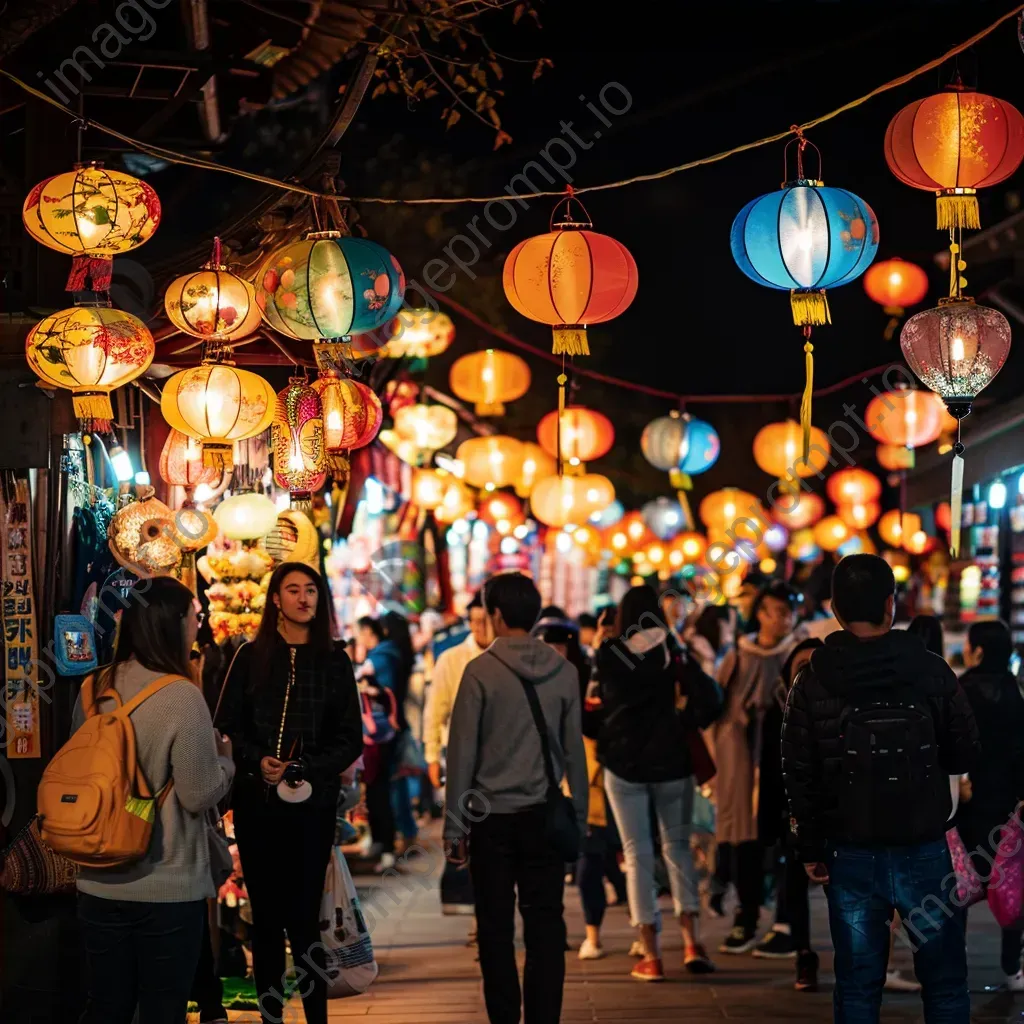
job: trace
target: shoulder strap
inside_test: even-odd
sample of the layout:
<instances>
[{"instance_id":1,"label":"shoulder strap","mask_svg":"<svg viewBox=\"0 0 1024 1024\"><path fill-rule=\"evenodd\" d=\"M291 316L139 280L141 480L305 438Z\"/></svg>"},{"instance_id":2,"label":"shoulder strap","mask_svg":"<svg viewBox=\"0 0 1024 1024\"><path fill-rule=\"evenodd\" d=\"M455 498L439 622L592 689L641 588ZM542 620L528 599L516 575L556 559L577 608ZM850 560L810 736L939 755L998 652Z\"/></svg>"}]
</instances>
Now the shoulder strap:
<instances>
[{"instance_id":1,"label":"shoulder strap","mask_svg":"<svg viewBox=\"0 0 1024 1024\"><path fill-rule=\"evenodd\" d=\"M119 709L116 714L122 717L127 717L144 702L161 690L172 683L179 681L190 682L185 677L175 674L167 674L158 678L141 690L138 694Z\"/></svg>"},{"instance_id":2,"label":"shoulder strap","mask_svg":"<svg viewBox=\"0 0 1024 1024\"><path fill-rule=\"evenodd\" d=\"M212 716L212 720L215 725L220 711L227 685L230 679L232 671L240 651L249 644L247 642L239 645L234 654L226 672L220 688L217 702Z\"/></svg>"},{"instance_id":3,"label":"shoulder strap","mask_svg":"<svg viewBox=\"0 0 1024 1024\"><path fill-rule=\"evenodd\" d=\"M549 739L546 722L534 686L522 677L516 675L524 689L540 739L549 789L557 790L558 786L555 779Z\"/></svg>"},{"instance_id":4,"label":"shoulder strap","mask_svg":"<svg viewBox=\"0 0 1024 1024\"><path fill-rule=\"evenodd\" d=\"M82 682L80 692L80 700L84 716L88 718L98 714L97 705L99 699L112 699L119 709L123 703L120 695L112 685L97 698L95 694L96 674L91 672Z\"/></svg>"}]
</instances>

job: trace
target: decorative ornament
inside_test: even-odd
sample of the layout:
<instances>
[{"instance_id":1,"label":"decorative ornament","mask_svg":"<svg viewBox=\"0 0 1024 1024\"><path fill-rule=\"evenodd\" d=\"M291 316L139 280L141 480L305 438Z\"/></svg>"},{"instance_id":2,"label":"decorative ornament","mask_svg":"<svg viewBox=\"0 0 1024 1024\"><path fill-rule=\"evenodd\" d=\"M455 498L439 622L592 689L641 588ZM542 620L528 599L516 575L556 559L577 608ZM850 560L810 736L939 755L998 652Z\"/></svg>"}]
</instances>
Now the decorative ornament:
<instances>
[{"instance_id":1,"label":"decorative ornament","mask_svg":"<svg viewBox=\"0 0 1024 1024\"><path fill-rule=\"evenodd\" d=\"M277 521L278 510L274 502L264 494L248 492L228 496L215 509L213 515L224 536L232 540L247 542L251 542L263 537L273 528Z\"/></svg>"},{"instance_id":2,"label":"decorative ornament","mask_svg":"<svg viewBox=\"0 0 1024 1024\"><path fill-rule=\"evenodd\" d=\"M881 483L875 475L866 470L856 467L850 467L838 471L829 478L826 485L826 491L830 499L838 506L859 504L863 505L880 499L882 489Z\"/></svg>"},{"instance_id":3,"label":"decorative ornament","mask_svg":"<svg viewBox=\"0 0 1024 1024\"><path fill-rule=\"evenodd\" d=\"M676 489L687 527L693 527L693 518L687 493L692 489L692 476L705 472L713 466L719 457L721 445L718 435L711 425L680 410L674 410L666 416L658 417L646 426L641 437L641 450L648 462L657 468L668 471L671 485Z\"/></svg>"},{"instance_id":4,"label":"decorative ornament","mask_svg":"<svg viewBox=\"0 0 1024 1024\"><path fill-rule=\"evenodd\" d=\"M289 489L291 508L312 511L312 493L322 488L326 480L326 458L323 413L323 407L318 393L301 377L293 377L286 388L279 392L272 427L275 479L278 486Z\"/></svg>"},{"instance_id":5,"label":"decorative ornament","mask_svg":"<svg viewBox=\"0 0 1024 1024\"><path fill-rule=\"evenodd\" d=\"M182 550L175 535L174 514L167 505L155 498L151 487L139 501L132 502L115 513L108 526L108 547L119 564L139 576L152 576L171 575L182 562Z\"/></svg>"},{"instance_id":6,"label":"decorative ornament","mask_svg":"<svg viewBox=\"0 0 1024 1024\"><path fill-rule=\"evenodd\" d=\"M701 520L708 528L723 531L731 529L740 520L749 520L753 515L755 523L761 508L760 503L755 495L732 487L728 487L709 493L700 503L698 513Z\"/></svg>"},{"instance_id":7,"label":"decorative ornament","mask_svg":"<svg viewBox=\"0 0 1024 1024\"><path fill-rule=\"evenodd\" d=\"M383 419L383 410L379 399L370 386L322 369L320 375L310 385L320 398L323 412L326 465L336 479L347 476L349 466L348 451L365 447L378 435Z\"/></svg>"},{"instance_id":8,"label":"decorative ornament","mask_svg":"<svg viewBox=\"0 0 1024 1024\"><path fill-rule=\"evenodd\" d=\"M477 416L500 416L505 414L505 403L518 399L528 391L531 381L530 370L525 361L512 353L491 349L487 349L460 357L451 367L449 379L451 390L461 399L474 402Z\"/></svg>"},{"instance_id":9,"label":"decorative ornament","mask_svg":"<svg viewBox=\"0 0 1024 1024\"><path fill-rule=\"evenodd\" d=\"M669 541L679 533L686 525L683 509L678 501L663 496L652 500L644 505L641 510L641 515L645 524L660 541Z\"/></svg>"},{"instance_id":10,"label":"decorative ornament","mask_svg":"<svg viewBox=\"0 0 1024 1024\"><path fill-rule=\"evenodd\" d=\"M530 505L533 516L546 525L554 527L563 527L569 524L581 525L587 522L590 515L603 509L615 499L614 487L606 477L598 474L584 474L575 476L549 477L539 481L530 496Z\"/></svg>"},{"instance_id":11,"label":"decorative ornament","mask_svg":"<svg viewBox=\"0 0 1024 1024\"><path fill-rule=\"evenodd\" d=\"M402 408L394 414L394 429L399 438L413 444L420 451L432 453L445 447L454 439L458 431L458 418L453 410L443 405L416 404Z\"/></svg>"},{"instance_id":12,"label":"decorative ornament","mask_svg":"<svg viewBox=\"0 0 1024 1024\"><path fill-rule=\"evenodd\" d=\"M193 492L201 483L213 488L222 478L222 472L217 466L204 466L202 447L200 443L178 430L172 428L162 449L159 464L159 473L164 482L171 486L181 486L185 492L184 508L194 508Z\"/></svg>"},{"instance_id":13,"label":"decorative ornament","mask_svg":"<svg viewBox=\"0 0 1024 1024\"><path fill-rule=\"evenodd\" d=\"M390 358L407 358L418 359L433 357L446 351L454 340L456 332L454 324L448 315L435 309L426 308L406 309L401 310L390 325L390 336L384 352Z\"/></svg>"},{"instance_id":14,"label":"decorative ornament","mask_svg":"<svg viewBox=\"0 0 1024 1024\"><path fill-rule=\"evenodd\" d=\"M782 494L772 508L772 515L777 522L792 532L811 527L821 519L825 511L825 502L819 495L812 492L796 491Z\"/></svg>"},{"instance_id":15,"label":"decorative ornament","mask_svg":"<svg viewBox=\"0 0 1024 1024\"><path fill-rule=\"evenodd\" d=\"M878 522L878 531L883 540L892 547L899 548L904 546L904 540L922 529L921 517L913 513L901 512L898 508L885 513Z\"/></svg>"},{"instance_id":16,"label":"decorative ornament","mask_svg":"<svg viewBox=\"0 0 1024 1024\"><path fill-rule=\"evenodd\" d=\"M753 456L758 467L781 482L784 489L797 489L796 478L805 478L814 475L821 477L830 461L830 445L827 435L819 429L812 426L810 436L810 444L807 455L801 454L802 436L802 426L793 419L769 424L759 430L753 441Z\"/></svg>"},{"instance_id":17,"label":"decorative ornament","mask_svg":"<svg viewBox=\"0 0 1024 1024\"><path fill-rule=\"evenodd\" d=\"M471 486L490 490L514 485L521 473L524 456L524 446L517 439L504 435L471 438L461 444L456 453L456 459L464 465L464 481Z\"/></svg>"},{"instance_id":18,"label":"decorative ornament","mask_svg":"<svg viewBox=\"0 0 1024 1024\"><path fill-rule=\"evenodd\" d=\"M917 305L926 297L929 285L927 273L919 266L896 257L873 264L864 274L864 287L868 297L881 306L890 319L884 333L885 341L891 340L907 307Z\"/></svg>"}]
</instances>

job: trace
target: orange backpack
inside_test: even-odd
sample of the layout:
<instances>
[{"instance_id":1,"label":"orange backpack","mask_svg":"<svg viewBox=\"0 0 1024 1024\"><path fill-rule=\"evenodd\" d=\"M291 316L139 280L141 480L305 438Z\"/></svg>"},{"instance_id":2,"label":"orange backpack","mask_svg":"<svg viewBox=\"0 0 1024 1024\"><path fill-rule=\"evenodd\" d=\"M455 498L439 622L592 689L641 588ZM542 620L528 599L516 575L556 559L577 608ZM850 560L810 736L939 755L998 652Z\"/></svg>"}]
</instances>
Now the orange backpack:
<instances>
[{"instance_id":1,"label":"orange backpack","mask_svg":"<svg viewBox=\"0 0 1024 1024\"><path fill-rule=\"evenodd\" d=\"M46 845L75 863L88 868L112 868L130 864L146 856L156 815L171 790L174 780L170 780L155 798L137 761L136 736L129 714L160 690L184 677L168 674L153 681L125 705L112 687L101 693L100 700L111 698L119 705L112 713L99 712L94 694L95 680L91 675L82 683L81 704L87 719L46 766L37 793L40 832Z\"/></svg>"}]
</instances>

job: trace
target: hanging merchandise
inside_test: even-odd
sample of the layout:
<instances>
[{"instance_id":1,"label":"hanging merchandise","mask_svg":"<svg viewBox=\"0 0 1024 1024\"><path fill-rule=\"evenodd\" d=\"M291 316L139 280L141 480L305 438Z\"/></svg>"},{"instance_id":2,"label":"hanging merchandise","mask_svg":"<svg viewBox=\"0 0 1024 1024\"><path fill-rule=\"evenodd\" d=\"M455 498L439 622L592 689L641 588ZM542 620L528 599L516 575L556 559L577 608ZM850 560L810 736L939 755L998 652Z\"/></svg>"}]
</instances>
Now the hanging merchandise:
<instances>
[{"instance_id":1,"label":"hanging merchandise","mask_svg":"<svg viewBox=\"0 0 1024 1024\"><path fill-rule=\"evenodd\" d=\"M75 414L82 423L83 429L104 433L110 432L113 415L110 392L136 379L148 369L155 354L154 340L144 323L129 313L112 308L108 305L77 306L48 315L30 330L26 339L26 356L29 366L46 385L71 391Z\"/></svg>"},{"instance_id":2,"label":"hanging merchandise","mask_svg":"<svg viewBox=\"0 0 1024 1024\"><path fill-rule=\"evenodd\" d=\"M553 527L563 527L570 524L580 526L586 523L590 515L603 509L615 499L615 489L606 477L598 474L584 474L575 476L549 477L538 482L530 496L530 509L535 518L546 525Z\"/></svg>"},{"instance_id":3,"label":"hanging merchandise","mask_svg":"<svg viewBox=\"0 0 1024 1024\"><path fill-rule=\"evenodd\" d=\"M425 308L407 309L401 310L390 324L390 336L385 349L385 356L396 359L405 357L413 359L429 358L440 354L447 350L455 338L455 327L449 316L436 309Z\"/></svg>"},{"instance_id":4,"label":"hanging merchandise","mask_svg":"<svg viewBox=\"0 0 1024 1024\"><path fill-rule=\"evenodd\" d=\"M981 225L976 189L996 184L1010 177L1024 160L1024 118L1012 104L985 94L965 89L958 77L944 92L912 102L897 113L887 128L884 146L886 162L894 175L908 186L936 193L938 229L978 229Z\"/></svg>"},{"instance_id":5,"label":"hanging merchandise","mask_svg":"<svg viewBox=\"0 0 1024 1024\"><path fill-rule=\"evenodd\" d=\"M541 447L550 455L581 473L584 464L601 457L611 450L615 436L611 421L604 415L582 406L566 406L560 413L556 410L545 415L538 424L537 435Z\"/></svg>"},{"instance_id":6,"label":"hanging merchandise","mask_svg":"<svg viewBox=\"0 0 1024 1024\"><path fill-rule=\"evenodd\" d=\"M336 478L348 476L348 452L367 446L377 435L383 420L383 411L379 398L369 386L321 366L320 375L310 385L319 396L322 403L327 466Z\"/></svg>"},{"instance_id":7,"label":"hanging merchandise","mask_svg":"<svg viewBox=\"0 0 1024 1024\"><path fill-rule=\"evenodd\" d=\"M805 385L801 406L802 455L809 458L813 385L813 346L810 339L812 326L831 322L825 289L849 283L864 272L876 256L879 239L878 223L872 210L863 200L846 190L828 187L804 174L804 149L810 144L818 154L820 176L821 153L794 127L795 138L785 145L784 174L788 179L788 150L796 144L796 180L784 182L781 190L758 197L745 205L733 222L730 241L732 254L742 272L760 285L790 292L794 324L804 327Z\"/></svg>"},{"instance_id":8,"label":"hanging merchandise","mask_svg":"<svg viewBox=\"0 0 1024 1024\"><path fill-rule=\"evenodd\" d=\"M513 401L523 396L530 388L531 378L529 367L523 359L511 353L493 349L487 349L460 357L451 367L449 379L452 392L461 399L474 402L476 416L500 416L505 414L505 403Z\"/></svg>"},{"instance_id":9,"label":"hanging merchandise","mask_svg":"<svg viewBox=\"0 0 1024 1024\"><path fill-rule=\"evenodd\" d=\"M105 169L101 163L91 162L45 180L33 188L26 199L22 211L23 223L29 235L46 247L74 257L66 288L69 292L84 291L88 281L93 291L108 291L111 283L113 256L133 250L150 239L161 221L161 207L157 195L147 183L120 171Z\"/></svg>"},{"instance_id":10,"label":"hanging merchandise","mask_svg":"<svg viewBox=\"0 0 1024 1024\"><path fill-rule=\"evenodd\" d=\"M312 494L323 487L326 481L326 456L324 442L323 407L319 396L303 377L293 377L286 388L279 392L272 427L272 443L274 454L274 477L277 485L288 490L292 509L312 511Z\"/></svg>"},{"instance_id":11,"label":"hanging merchandise","mask_svg":"<svg viewBox=\"0 0 1024 1024\"><path fill-rule=\"evenodd\" d=\"M180 566L182 559L182 549L175 531L174 513L167 505L155 498L153 489L149 488L135 501L120 509L114 516L108 529L108 541L111 552L120 565L140 578L173 574Z\"/></svg>"},{"instance_id":12,"label":"hanging merchandise","mask_svg":"<svg viewBox=\"0 0 1024 1024\"><path fill-rule=\"evenodd\" d=\"M204 465L202 447L200 443L182 432L172 428L169 433L161 452L159 464L159 473L164 482L171 486L181 486L185 492L184 508L194 507L194 490L202 484L212 488L222 479L223 474L221 469Z\"/></svg>"},{"instance_id":13,"label":"hanging merchandise","mask_svg":"<svg viewBox=\"0 0 1024 1024\"><path fill-rule=\"evenodd\" d=\"M200 366L178 372L164 383L161 400L161 412L170 426L202 443L204 465L230 471L233 463L233 443L261 433L271 425L276 407L276 397L269 383L255 373L237 368L228 362L204 361Z\"/></svg>"},{"instance_id":14,"label":"hanging merchandise","mask_svg":"<svg viewBox=\"0 0 1024 1024\"><path fill-rule=\"evenodd\" d=\"M891 340L907 307L917 305L926 297L929 285L927 273L919 266L896 257L873 264L864 275L864 288L870 299L883 307L884 311L890 318L883 336L886 341Z\"/></svg>"},{"instance_id":15,"label":"hanging merchandise","mask_svg":"<svg viewBox=\"0 0 1024 1024\"><path fill-rule=\"evenodd\" d=\"M411 406L404 407L394 414L394 430L400 440L411 443L418 450L425 453L432 453L445 447L453 441L458 431L458 418L453 410L443 405L416 404Z\"/></svg>"},{"instance_id":16,"label":"hanging merchandise","mask_svg":"<svg viewBox=\"0 0 1024 1024\"><path fill-rule=\"evenodd\" d=\"M223 342L248 337L262 323L254 286L248 281L231 272L221 261L221 244L219 238L215 238L211 260L199 270L176 278L166 289L164 301L165 311L171 323L180 330L192 336L206 340Z\"/></svg>"},{"instance_id":17,"label":"hanging merchandise","mask_svg":"<svg viewBox=\"0 0 1024 1024\"><path fill-rule=\"evenodd\" d=\"M456 459L463 464L464 470L463 478L468 485L489 490L514 485L521 473L524 456L523 444L514 438L503 435L470 438L459 446L456 453Z\"/></svg>"}]
</instances>

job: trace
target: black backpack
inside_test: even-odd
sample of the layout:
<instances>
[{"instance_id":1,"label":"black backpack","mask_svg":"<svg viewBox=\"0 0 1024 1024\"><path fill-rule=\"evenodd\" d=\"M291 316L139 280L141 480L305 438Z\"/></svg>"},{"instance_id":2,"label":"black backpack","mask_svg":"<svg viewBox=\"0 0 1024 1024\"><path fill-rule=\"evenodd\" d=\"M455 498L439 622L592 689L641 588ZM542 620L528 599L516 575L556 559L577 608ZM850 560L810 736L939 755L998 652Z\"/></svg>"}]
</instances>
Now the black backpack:
<instances>
[{"instance_id":1,"label":"black backpack","mask_svg":"<svg viewBox=\"0 0 1024 1024\"><path fill-rule=\"evenodd\" d=\"M877 845L903 845L934 839L936 830L948 819L951 809L949 778L940 765L935 719L927 701L911 686L894 689L868 689L855 695L840 716L843 747L839 808L844 841Z\"/></svg>"}]
</instances>

